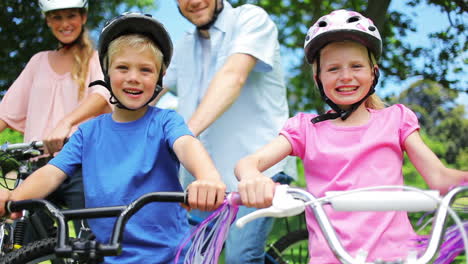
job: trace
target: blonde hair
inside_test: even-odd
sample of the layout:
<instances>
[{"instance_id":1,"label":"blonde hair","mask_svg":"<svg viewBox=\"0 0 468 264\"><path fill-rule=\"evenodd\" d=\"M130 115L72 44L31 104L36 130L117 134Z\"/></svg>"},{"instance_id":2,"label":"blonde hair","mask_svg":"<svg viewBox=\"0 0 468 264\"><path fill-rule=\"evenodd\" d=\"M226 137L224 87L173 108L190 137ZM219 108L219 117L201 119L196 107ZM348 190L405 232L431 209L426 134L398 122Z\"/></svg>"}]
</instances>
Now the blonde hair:
<instances>
[{"instance_id":1,"label":"blonde hair","mask_svg":"<svg viewBox=\"0 0 468 264\"><path fill-rule=\"evenodd\" d=\"M80 100L84 97L85 91L87 88L86 80L88 76L89 64L94 52L94 47L87 30L83 24L82 27L82 32L76 41L76 44L69 50L72 52L73 60L73 64L71 74L72 78L78 85L78 100ZM86 15L86 8L77 8L74 10L78 10L81 16ZM54 13L54 11L50 11L46 13L46 17L47 16ZM64 44L59 43L58 49L62 48Z\"/></svg>"},{"instance_id":2,"label":"blonde hair","mask_svg":"<svg viewBox=\"0 0 468 264\"><path fill-rule=\"evenodd\" d=\"M153 54L156 66L161 66L160 72L164 72L166 70L166 66L163 62L163 54L157 46L150 38L140 34L129 34L127 35L123 35L117 38L110 42L107 53L104 58L104 67L107 71L111 64L114 57L118 53L125 47L130 47L138 52L142 52L148 50Z\"/></svg>"},{"instance_id":3,"label":"blonde hair","mask_svg":"<svg viewBox=\"0 0 468 264\"><path fill-rule=\"evenodd\" d=\"M364 102L364 104L366 108L375 109L381 109L385 108L385 105L381 98L374 92L374 93L367 98ZM369 52L370 56L369 64L372 70L373 66L378 66L377 61L375 58L374 54L370 53ZM320 56L316 56L312 64L312 68L313 76L318 75L317 70L317 61L319 57ZM325 46L319 50L319 54L321 52ZM345 40L341 42L348 42L348 40ZM355 42L359 44L361 43ZM314 77L314 81L316 81L315 79ZM316 82L316 86L318 86L317 84ZM373 77L376 78L376 76Z\"/></svg>"}]
</instances>

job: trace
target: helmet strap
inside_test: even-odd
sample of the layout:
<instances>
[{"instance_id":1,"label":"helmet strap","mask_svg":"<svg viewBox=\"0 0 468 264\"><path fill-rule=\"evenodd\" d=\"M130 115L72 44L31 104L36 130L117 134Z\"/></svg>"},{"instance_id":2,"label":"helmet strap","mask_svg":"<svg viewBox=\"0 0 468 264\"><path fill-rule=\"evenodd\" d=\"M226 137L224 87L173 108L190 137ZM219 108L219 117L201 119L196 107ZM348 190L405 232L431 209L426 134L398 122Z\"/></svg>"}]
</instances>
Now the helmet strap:
<instances>
[{"instance_id":1,"label":"helmet strap","mask_svg":"<svg viewBox=\"0 0 468 264\"><path fill-rule=\"evenodd\" d=\"M159 77L160 75L160 77L155 87L154 93L153 94L151 98L144 104L140 107L134 109L126 107L125 105L120 102L113 92L111 87L109 75L105 72L104 80L97 80L90 83L88 87L90 87L96 85L101 85L105 87L110 93L109 103L117 105L116 106L116 107L127 110L131 111L135 111L140 109L146 106L152 101L156 98L163 89L162 82L162 68L161 66Z\"/></svg>"},{"instance_id":2,"label":"helmet strap","mask_svg":"<svg viewBox=\"0 0 468 264\"><path fill-rule=\"evenodd\" d=\"M368 53L370 61L371 68L373 69L374 77L373 82L367 94L359 101L351 105L350 109L344 110L342 109L330 99L326 96L324 92L323 85L319 77L320 69L320 52L318 53L317 58L317 73L315 77L316 82L322 98L335 112L327 113L317 116L311 119L311 121L313 124L327 120L333 119L340 118L344 121L370 96L375 92L375 86L377 85L380 74L378 68L374 68L370 51L368 48Z\"/></svg>"}]
</instances>

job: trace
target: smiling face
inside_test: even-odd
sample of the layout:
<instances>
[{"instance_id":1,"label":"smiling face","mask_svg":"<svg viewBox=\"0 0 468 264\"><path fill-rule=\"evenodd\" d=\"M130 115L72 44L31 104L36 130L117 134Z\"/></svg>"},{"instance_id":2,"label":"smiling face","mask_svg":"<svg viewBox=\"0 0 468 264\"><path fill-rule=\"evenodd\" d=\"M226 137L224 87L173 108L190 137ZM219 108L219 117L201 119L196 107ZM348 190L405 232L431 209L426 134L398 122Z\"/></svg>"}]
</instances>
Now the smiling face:
<instances>
[{"instance_id":1,"label":"smiling face","mask_svg":"<svg viewBox=\"0 0 468 264\"><path fill-rule=\"evenodd\" d=\"M108 73L112 90L115 96L121 104L130 109L137 109L136 111L132 111L116 108L116 112L128 112L138 117L143 115L146 111L146 106L148 102L154 94L156 85L158 80L161 68L162 54L155 51L154 45L148 40L142 37L143 41L131 43L126 42L135 35L117 39L119 41L115 43L111 43L109 47L109 53L110 63L108 69ZM113 46L111 45L117 45L118 47Z\"/></svg>"},{"instance_id":2,"label":"smiling face","mask_svg":"<svg viewBox=\"0 0 468 264\"><path fill-rule=\"evenodd\" d=\"M319 76L322 83L325 95L342 109L348 109L352 104L356 103L366 96L370 89L374 78L369 59L367 48L359 43L349 41L343 42L334 42L324 47L320 52L320 71Z\"/></svg>"},{"instance_id":3,"label":"smiling face","mask_svg":"<svg viewBox=\"0 0 468 264\"><path fill-rule=\"evenodd\" d=\"M49 27L56 38L62 43L67 44L71 43L77 39L80 35L83 29L83 26L86 22L88 16L84 13L80 12L80 9L73 8L75 9L67 9L57 10L51 11L46 14L46 22Z\"/></svg>"},{"instance_id":4,"label":"smiling face","mask_svg":"<svg viewBox=\"0 0 468 264\"><path fill-rule=\"evenodd\" d=\"M197 26L201 26L207 24L213 17L216 6L215 2L219 0L178 0L179 8L184 17L188 19L191 23Z\"/></svg>"}]
</instances>

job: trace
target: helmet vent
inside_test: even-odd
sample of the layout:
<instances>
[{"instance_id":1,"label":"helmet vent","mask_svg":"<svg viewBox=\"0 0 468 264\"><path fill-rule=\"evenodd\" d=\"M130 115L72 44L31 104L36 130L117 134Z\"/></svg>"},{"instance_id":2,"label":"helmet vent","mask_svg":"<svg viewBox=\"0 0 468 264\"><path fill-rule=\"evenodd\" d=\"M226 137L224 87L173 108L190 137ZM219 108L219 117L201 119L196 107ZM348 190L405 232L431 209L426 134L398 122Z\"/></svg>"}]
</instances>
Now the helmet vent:
<instances>
[{"instance_id":1,"label":"helmet vent","mask_svg":"<svg viewBox=\"0 0 468 264\"><path fill-rule=\"evenodd\" d=\"M349 18L348 17L347 23L352 23L356 22L360 20L360 17L358 16L353 16Z\"/></svg>"},{"instance_id":2,"label":"helmet vent","mask_svg":"<svg viewBox=\"0 0 468 264\"><path fill-rule=\"evenodd\" d=\"M320 21L318 24L319 27L326 27L327 26L327 22L325 21Z\"/></svg>"},{"instance_id":3,"label":"helmet vent","mask_svg":"<svg viewBox=\"0 0 468 264\"><path fill-rule=\"evenodd\" d=\"M375 31L376 29L377 28L373 26L369 26L368 29L371 31Z\"/></svg>"}]
</instances>

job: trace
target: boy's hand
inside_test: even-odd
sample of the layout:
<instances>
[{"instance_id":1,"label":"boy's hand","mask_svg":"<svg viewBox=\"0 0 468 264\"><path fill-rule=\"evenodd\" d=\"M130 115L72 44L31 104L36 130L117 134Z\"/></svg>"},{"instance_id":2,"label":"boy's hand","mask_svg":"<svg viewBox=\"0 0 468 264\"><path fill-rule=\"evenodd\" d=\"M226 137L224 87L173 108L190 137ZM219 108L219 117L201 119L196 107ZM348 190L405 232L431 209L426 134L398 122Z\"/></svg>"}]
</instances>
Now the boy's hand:
<instances>
[{"instance_id":1,"label":"boy's hand","mask_svg":"<svg viewBox=\"0 0 468 264\"><path fill-rule=\"evenodd\" d=\"M238 188L242 201L243 205L249 207L261 208L270 207L272 204L273 197L276 184L272 179L260 173L247 177L243 177L239 183Z\"/></svg>"},{"instance_id":2,"label":"boy's hand","mask_svg":"<svg viewBox=\"0 0 468 264\"><path fill-rule=\"evenodd\" d=\"M0 217L4 217L6 213L6 211L5 206L7 202L12 200L12 196L11 191L3 189L0 189ZM21 212L14 212L16 213L12 213L10 216L11 219L16 219L21 217Z\"/></svg>"},{"instance_id":3,"label":"boy's hand","mask_svg":"<svg viewBox=\"0 0 468 264\"><path fill-rule=\"evenodd\" d=\"M189 204L192 209L198 209L204 211L211 211L216 209L223 203L225 196L226 187L224 183L219 180L207 179L200 179L191 183L188 187L188 200Z\"/></svg>"}]
</instances>

